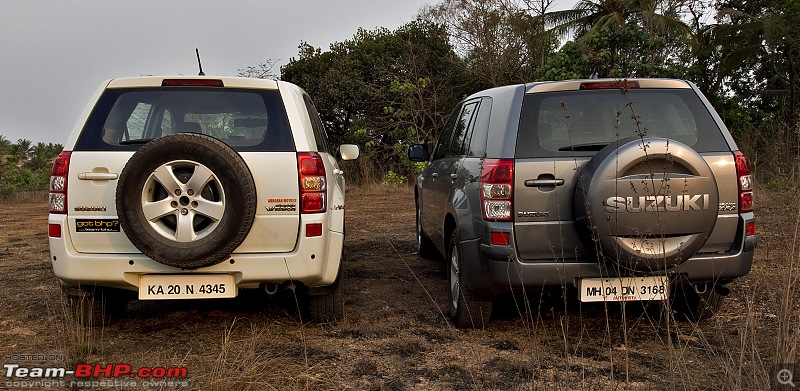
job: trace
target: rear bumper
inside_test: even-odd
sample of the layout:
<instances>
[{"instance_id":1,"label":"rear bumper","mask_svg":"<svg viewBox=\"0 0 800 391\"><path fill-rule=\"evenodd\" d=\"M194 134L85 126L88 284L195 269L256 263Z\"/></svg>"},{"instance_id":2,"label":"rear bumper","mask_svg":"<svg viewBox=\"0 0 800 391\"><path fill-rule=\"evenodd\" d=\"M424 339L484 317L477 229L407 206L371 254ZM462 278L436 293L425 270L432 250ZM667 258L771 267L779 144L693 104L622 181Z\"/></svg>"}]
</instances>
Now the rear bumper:
<instances>
[{"instance_id":1,"label":"rear bumper","mask_svg":"<svg viewBox=\"0 0 800 391\"><path fill-rule=\"evenodd\" d=\"M462 252L464 256L469 287L473 292L484 295L494 295L506 293L526 288L575 287L579 279L586 278L615 277L628 275L619 272L613 264L594 261L557 260L527 261L520 261L513 251L513 246L493 246L484 244L478 239L462 241ZM749 274L757 241L757 236L744 237L743 229L739 231L732 251L724 254L700 254L666 271L667 275L674 277L681 276L683 280L703 282L726 281ZM662 275L666 272L662 271L654 274Z\"/></svg>"},{"instance_id":2,"label":"rear bumper","mask_svg":"<svg viewBox=\"0 0 800 391\"><path fill-rule=\"evenodd\" d=\"M161 264L141 254L97 254L79 253L72 248L68 230L62 229L62 238L49 238L51 263L55 274L66 287L89 286L116 288L139 291L139 276L146 274L229 274L234 276L234 281L238 288L257 288L262 283L281 283L287 281L297 281L309 287L317 287L331 285L335 280L339 269L344 237L342 233L323 229L323 236L308 238L303 238L292 252L284 253L234 253L222 262L215 265L198 269L186 270ZM57 218L51 218L50 223L63 223Z\"/></svg>"}]
</instances>

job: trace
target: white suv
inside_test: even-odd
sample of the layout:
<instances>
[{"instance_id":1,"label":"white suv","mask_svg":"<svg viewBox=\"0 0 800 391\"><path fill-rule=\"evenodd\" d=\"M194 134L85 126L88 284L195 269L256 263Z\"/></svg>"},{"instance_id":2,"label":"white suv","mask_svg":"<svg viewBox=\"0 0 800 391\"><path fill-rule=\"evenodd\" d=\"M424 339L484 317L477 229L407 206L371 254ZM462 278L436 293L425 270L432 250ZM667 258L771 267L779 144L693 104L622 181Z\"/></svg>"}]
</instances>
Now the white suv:
<instances>
[{"instance_id":1,"label":"white suv","mask_svg":"<svg viewBox=\"0 0 800 391\"><path fill-rule=\"evenodd\" d=\"M236 297L240 288L261 288L272 294L288 286L302 294L310 320L318 322L337 321L343 316L341 255L344 237L345 180L330 149L323 126L309 96L297 86L285 82L246 78L177 76L124 78L105 81L85 109L53 168L50 187L49 241L53 270L85 324L95 324L110 313L123 310L135 291L139 300L225 298ZM343 145L339 149L342 160L356 159L359 152L356 145Z\"/></svg>"}]
</instances>

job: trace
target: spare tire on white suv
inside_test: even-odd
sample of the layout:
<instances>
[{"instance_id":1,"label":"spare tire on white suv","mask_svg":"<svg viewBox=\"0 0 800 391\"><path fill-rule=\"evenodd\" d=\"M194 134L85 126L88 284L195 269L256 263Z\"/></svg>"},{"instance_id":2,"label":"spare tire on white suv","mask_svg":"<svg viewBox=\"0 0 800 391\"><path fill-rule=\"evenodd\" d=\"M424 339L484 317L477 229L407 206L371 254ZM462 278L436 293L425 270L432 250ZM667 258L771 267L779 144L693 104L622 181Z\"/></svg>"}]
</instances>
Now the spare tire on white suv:
<instances>
[{"instance_id":1,"label":"spare tire on white suv","mask_svg":"<svg viewBox=\"0 0 800 391\"><path fill-rule=\"evenodd\" d=\"M749 272L756 243L752 180L749 165L715 110L694 84L682 80L656 79L582 80L532 83L490 89L469 96L453 111L430 154L425 143L410 146L409 159L429 162L415 182L417 241L420 254L428 256L437 250L449 260L449 310L455 324L462 327L483 327L490 318L493 298L511 292L567 291L586 302L662 301L682 319L699 320L713 315L728 292L727 283Z\"/></svg>"},{"instance_id":2,"label":"spare tire on white suv","mask_svg":"<svg viewBox=\"0 0 800 391\"><path fill-rule=\"evenodd\" d=\"M104 315L121 312L133 294L142 300L215 298L236 297L240 288L261 288L272 294L286 286L303 293L306 305L302 314L317 322L337 321L343 317L341 255L344 236L344 203L345 181L327 139L327 135L309 96L290 83L257 79L178 76L127 78L106 81L93 97L54 164L50 192L50 250L54 270L83 324L98 324ZM342 159L355 159L359 153L355 145L341 145Z\"/></svg>"}]
</instances>

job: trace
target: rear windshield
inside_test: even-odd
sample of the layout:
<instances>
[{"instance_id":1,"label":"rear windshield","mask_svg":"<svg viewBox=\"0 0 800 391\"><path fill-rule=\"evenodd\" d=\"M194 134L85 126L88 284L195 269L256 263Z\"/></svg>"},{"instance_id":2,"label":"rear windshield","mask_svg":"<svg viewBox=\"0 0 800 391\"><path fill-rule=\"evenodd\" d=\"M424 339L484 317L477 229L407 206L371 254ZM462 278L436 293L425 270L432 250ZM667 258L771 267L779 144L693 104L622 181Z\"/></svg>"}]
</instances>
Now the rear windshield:
<instances>
[{"instance_id":1,"label":"rear windshield","mask_svg":"<svg viewBox=\"0 0 800 391\"><path fill-rule=\"evenodd\" d=\"M183 132L201 133L215 137L239 151L295 151L287 116L278 90L267 90L188 88L136 88L132 89L108 89L101 97L86 123L76 146L76 150L132 150L153 139L166 135Z\"/></svg>"},{"instance_id":2,"label":"rear windshield","mask_svg":"<svg viewBox=\"0 0 800 391\"><path fill-rule=\"evenodd\" d=\"M630 89L624 94L616 90L575 91L528 94L524 98L516 153L517 157L562 156L585 156L593 154L615 140L636 136L664 137L682 142L700 152L729 151L721 131L695 92L689 89L648 89L644 90Z\"/></svg>"}]
</instances>

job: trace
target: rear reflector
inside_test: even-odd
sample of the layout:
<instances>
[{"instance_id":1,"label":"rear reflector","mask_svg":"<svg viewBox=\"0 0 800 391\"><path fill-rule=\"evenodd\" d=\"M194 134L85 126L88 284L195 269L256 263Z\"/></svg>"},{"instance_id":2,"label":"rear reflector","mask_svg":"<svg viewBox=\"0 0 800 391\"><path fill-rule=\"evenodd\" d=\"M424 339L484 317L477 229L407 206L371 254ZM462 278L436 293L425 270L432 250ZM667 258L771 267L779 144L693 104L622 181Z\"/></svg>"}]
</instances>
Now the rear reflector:
<instances>
[{"instance_id":1,"label":"rear reflector","mask_svg":"<svg viewBox=\"0 0 800 391\"><path fill-rule=\"evenodd\" d=\"M746 224L745 231L746 236L754 236L756 233L756 226L755 222L750 222Z\"/></svg>"},{"instance_id":2,"label":"rear reflector","mask_svg":"<svg viewBox=\"0 0 800 391\"><path fill-rule=\"evenodd\" d=\"M48 230L49 232L49 237L58 238L62 237L61 236L61 225L59 224L49 224Z\"/></svg>"},{"instance_id":3,"label":"rear reflector","mask_svg":"<svg viewBox=\"0 0 800 391\"><path fill-rule=\"evenodd\" d=\"M164 79L162 82L162 86L166 87L177 86L189 86L212 87L224 87L222 80L214 79Z\"/></svg>"},{"instance_id":4,"label":"rear reflector","mask_svg":"<svg viewBox=\"0 0 800 391\"><path fill-rule=\"evenodd\" d=\"M308 237L317 237L322 235L322 224L320 223L312 223L310 224L306 224L306 232L305 236Z\"/></svg>"},{"instance_id":5,"label":"rear reflector","mask_svg":"<svg viewBox=\"0 0 800 391\"><path fill-rule=\"evenodd\" d=\"M505 232L491 232L490 234L491 240L491 244L494 245L509 245L509 233Z\"/></svg>"}]
</instances>

